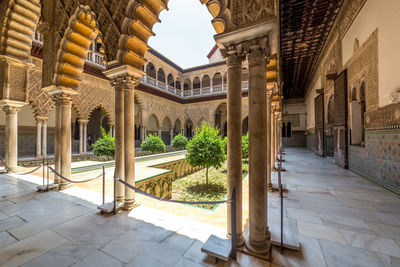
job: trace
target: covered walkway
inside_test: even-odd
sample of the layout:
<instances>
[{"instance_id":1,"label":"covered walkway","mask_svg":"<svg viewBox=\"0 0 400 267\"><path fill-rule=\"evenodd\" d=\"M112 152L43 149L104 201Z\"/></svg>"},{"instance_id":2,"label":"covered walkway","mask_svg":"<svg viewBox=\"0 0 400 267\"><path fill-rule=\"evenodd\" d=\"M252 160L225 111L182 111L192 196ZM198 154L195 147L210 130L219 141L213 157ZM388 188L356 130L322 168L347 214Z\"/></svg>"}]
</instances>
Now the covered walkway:
<instances>
[{"instance_id":1,"label":"covered walkway","mask_svg":"<svg viewBox=\"0 0 400 267\"><path fill-rule=\"evenodd\" d=\"M164 211L144 204L129 212L123 212L117 216L105 217L97 214L95 203L91 202L85 195L79 196L68 194L68 189L59 192L35 193L35 182L28 182L29 178L22 179L8 175L0 175L0 265L13 266L201 266L214 266L214 261L200 252L201 245L210 234L225 235L225 229L197 221L174 214L173 210ZM296 221L301 245L301 252L285 250L282 256L278 248L273 248L273 260L271 264L239 253L239 266L400 266L400 197L358 175L334 165L329 159L318 157L313 153L304 149L287 148L285 157L283 179L289 191L285 200L285 215ZM270 212L280 207L274 192L270 197ZM226 266L236 266L236 263L229 262Z\"/></svg>"},{"instance_id":2,"label":"covered walkway","mask_svg":"<svg viewBox=\"0 0 400 267\"><path fill-rule=\"evenodd\" d=\"M273 262L289 266L400 266L400 200L399 196L348 170L335 166L331 159L319 157L312 152L302 148L286 148L284 167L288 170L283 175L289 191L287 202L287 216L297 220L301 253L286 251L282 257L275 249L273 253Z\"/></svg>"}]
</instances>

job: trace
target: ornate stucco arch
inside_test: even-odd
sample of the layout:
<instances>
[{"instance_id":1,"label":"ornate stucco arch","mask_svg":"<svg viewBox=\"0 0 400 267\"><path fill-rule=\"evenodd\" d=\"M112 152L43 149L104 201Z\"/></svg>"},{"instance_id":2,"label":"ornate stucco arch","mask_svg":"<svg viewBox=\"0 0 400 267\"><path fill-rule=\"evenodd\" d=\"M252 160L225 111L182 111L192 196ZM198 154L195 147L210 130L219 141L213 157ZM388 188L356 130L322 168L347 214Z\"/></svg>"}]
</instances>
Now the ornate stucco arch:
<instances>
[{"instance_id":1,"label":"ornate stucco arch","mask_svg":"<svg viewBox=\"0 0 400 267\"><path fill-rule=\"evenodd\" d=\"M40 0L20 1L11 0L0 3L0 54L10 56L22 60L27 61L30 59L30 55L32 43L32 37L40 16Z\"/></svg>"},{"instance_id":2,"label":"ornate stucco arch","mask_svg":"<svg viewBox=\"0 0 400 267\"><path fill-rule=\"evenodd\" d=\"M114 124L114 120L113 122L112 117L111 113L112 114L106 107L101 104L99 104L91 108L89 114L88 113L85 119L89 120L90 116L93 112L94 111L97 109L98 109L102 110L105 114L109 123L112 124Z\"/></svg>"}]
</instances>

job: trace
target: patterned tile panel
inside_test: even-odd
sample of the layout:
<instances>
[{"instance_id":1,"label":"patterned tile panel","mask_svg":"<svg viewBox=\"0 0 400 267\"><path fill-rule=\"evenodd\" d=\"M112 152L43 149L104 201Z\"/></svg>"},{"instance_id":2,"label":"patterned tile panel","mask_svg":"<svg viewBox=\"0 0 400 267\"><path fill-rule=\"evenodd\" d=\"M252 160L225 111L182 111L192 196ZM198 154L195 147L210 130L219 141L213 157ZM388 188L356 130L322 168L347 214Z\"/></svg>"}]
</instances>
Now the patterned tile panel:
<instances>
[{"instance_id":1,"label":"patterned tile panel","mask_svg":"<svg viewBox=\"0 0 400 267\"><path fill-rule=\"evenodd\" d=\"M349 146L349 168L395 191L400 192L400 130L396 129L390 130L372 130L366 131L366 142L365 146Z\"/></svg>"}]
</instances>

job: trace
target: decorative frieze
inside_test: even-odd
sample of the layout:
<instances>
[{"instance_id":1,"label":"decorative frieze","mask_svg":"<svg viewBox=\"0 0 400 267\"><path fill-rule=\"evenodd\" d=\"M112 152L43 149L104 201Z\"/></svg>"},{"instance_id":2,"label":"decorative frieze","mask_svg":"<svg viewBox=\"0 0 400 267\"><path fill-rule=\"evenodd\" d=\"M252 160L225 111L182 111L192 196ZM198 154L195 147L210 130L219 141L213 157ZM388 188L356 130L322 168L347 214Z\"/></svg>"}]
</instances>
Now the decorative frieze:
<instances>
[{"instance_id":1,"label":"decorative frieze","mask_svg":"<svg viewBox=\"0 0 400 267\"><path fill-rule=\"evenodd\" d=\"M396 103L398 104L394 104L379 108L376 110L366 112L365 117L365 127L367 128L392 129L393 127L400 126L400 103Z\"/></svg>"}]
</instances>

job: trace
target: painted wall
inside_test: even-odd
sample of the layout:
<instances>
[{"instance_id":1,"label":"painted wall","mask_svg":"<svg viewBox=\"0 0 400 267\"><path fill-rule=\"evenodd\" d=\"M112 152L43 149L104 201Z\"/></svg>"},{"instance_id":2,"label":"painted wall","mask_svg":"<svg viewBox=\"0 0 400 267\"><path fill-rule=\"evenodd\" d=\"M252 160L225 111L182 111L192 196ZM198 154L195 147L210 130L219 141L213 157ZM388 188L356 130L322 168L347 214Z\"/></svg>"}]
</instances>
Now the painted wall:
<instances>
[{"instance_id":1,"label":"painted wall","mask_svg":"<svg viewBox=\"0 0 400 267\"><path fill-rule=\"evenodd\" d=\"M379 99L379 105L384 106L391 103L390 95L400 90L400 78L398 65L400 61L400 0L368 0L360 12L348 31L342 39L342 56L344 66L353 55L354 44L357 37L360 46L364 43L374 30L378 28L378 55L379 61L378 65Z\"/></svg>"}]
</instances>

